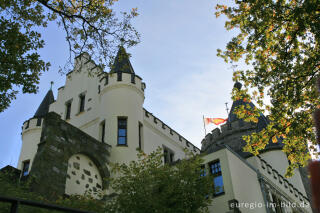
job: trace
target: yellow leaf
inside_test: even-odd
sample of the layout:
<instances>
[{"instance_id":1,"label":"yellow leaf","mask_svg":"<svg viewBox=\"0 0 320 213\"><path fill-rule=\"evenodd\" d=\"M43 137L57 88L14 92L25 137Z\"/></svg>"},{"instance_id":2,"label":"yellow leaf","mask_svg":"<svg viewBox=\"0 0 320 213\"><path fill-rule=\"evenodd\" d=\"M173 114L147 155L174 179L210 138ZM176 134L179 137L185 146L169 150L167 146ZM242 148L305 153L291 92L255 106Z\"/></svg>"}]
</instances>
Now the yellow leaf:
<instances>
[{"instance_id":1,"label":"yellow leaf","mask_svg":"<svg viewBox=\"0 0 320 213\"><path fill-rule=\"evenodd\" d=\"M272 142L275 143L277 143L277 139L276 136L273 136L272 138Z\"/></svg>"}]
</instances>

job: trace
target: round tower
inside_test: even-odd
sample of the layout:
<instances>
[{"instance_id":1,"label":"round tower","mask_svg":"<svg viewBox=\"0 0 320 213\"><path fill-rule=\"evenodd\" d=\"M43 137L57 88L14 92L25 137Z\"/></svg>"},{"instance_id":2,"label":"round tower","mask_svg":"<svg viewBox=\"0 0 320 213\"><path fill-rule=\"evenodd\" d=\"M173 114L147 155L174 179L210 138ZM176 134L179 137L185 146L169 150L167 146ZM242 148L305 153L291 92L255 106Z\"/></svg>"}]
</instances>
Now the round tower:
<instances>
[{"instance_id":1,"label":"round tower","mask_svg":"<svg viewBox=\"0 0 320 213\"><path fill-rule=\"evenodd\" d=\"M202 152L211 153L216 151L220 149L226 145L250 163L255 166L257 158L248 152L244 152L243 148L246 144L242 137L251 134L255 132L259 132L266 128L270 121L266 116L261 113L258 119L258 123L250 123L238 118L235 112L236 108L242 106L249 108L255 108L256 106L251 102L246 102L242 100L237 100L233 102L230 112L228 116L228 120L227 124L221 125L221 129L217 128L207 135L202 141ZM262 151L261 149L259 156L264 160L270 164L280 175L284 176L286 170L289 165L288 160L286 154L282 151L283 145L283 139L279 138L278 139L277 143L273 143L270 139L270 141ZM304 188L300 174L300 171L296 169L294 176L289 179L300 191L304 192ZM237 82L234 84L234 88L241 89L242 87L241 83Z\"/></svg>"},{"instance_id":2,"label":"round tower","mask_svg":"<svg viewBox=\"0 0 320 213\"><path fill-rule=\"evenodd\" d=\"M101 112L102 124L105 130L105 136L103 140L112 146L110 158L112 162L128 162L137 159L137 148L142 148L141 143L143 116L143 108L145 84L139 76L135 74L130 62L127 54L124 48L120 47L113 66L112 66L111 71L101 78L99 87Z\"/></svg>"},{"instance_id":3,"label":"round tower","mask_svg":"<svg viewBox=\"0 0 320 213\"><path fill-rule=\"evenodd\" d=\"M37 110L34 116L30 119L24 122L22 128L22 146L20 155L18 163L18 167L22 172L22 176L28 175L32 165L33 160L37 151L38 145L40 141L41 133L42 129L43 117L48 113L50 104L54 102L54 97L51 88L47 93Z\"/></svg>"}]
</instances>

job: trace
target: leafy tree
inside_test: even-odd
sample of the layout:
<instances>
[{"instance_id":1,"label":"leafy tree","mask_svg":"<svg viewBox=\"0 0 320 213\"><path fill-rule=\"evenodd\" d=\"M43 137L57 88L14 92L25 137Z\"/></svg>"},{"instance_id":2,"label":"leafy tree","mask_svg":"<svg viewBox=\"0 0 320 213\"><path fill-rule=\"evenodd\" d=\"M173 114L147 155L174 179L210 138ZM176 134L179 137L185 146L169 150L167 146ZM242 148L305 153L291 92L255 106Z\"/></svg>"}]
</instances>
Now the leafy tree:
<instances>
[{"instance_id":1,"label":"leafy tree","mask_svg":"<svg viewBox=\"0 0 320 213\"><path fill-rule=\"evenodd\" d=\"M119 45L134 46L139 40L139 36L135 29L131 25L132 18L138 15L136 9L132 9L131 13L122 13L122 17L120 21L113 10L113 5L118 0L2 0L0 3L0 101L0 113L9 107L11 100L13 100L21 87L23 93L36 93L38 88L39 78L41 74L49 69L50 64L42 60L38 52L44 46L44 42L41 38L40 30L45 29L49 21L54 21L65 31L70 53L66 65L72 64L72 58L85 52L89 53L92 59L98 62L97 66L103 67L108 65Z\"/></svg>"},{"instance_id":2,"label":"leafy tree","mask_svg":"<svg viewBox=\"0 0 320 213\"><path fill-rule=\"evenodd\" d=\"M292 175L295 167L305 166L310 157L308 151L307 144L312 143L311 150L315 151L316 140L313 129L312 114L315 108L319 108L320 100L315 87L315 81L319 77L320 65L320 0L245 0L237 1L231 6L217 5L216 17L224 13L228 19L225 24L227 31L237 27L239 33L227 45L224 51L218 49L218 55L224 58L226 62L244 62L250 67L246 70L237 70L234 74L234 81L244 81L244 88L240 90L235 88L232 94L234 100L243 99L248 101L254 100L259 104L260 110L254 110L244 107L237 110L238 117L256 123L260 112L268 111L270 122L267 128L260 132L244 138L247 143L245 150L257 155L270 141L276 143L279 138L283 139L284 146L283 150L287 155L291 163L285 175ZM266 97L270 98L270 103L266 102Z\"/></svg>"},{"instance_id":3,"label":"leafy tree","mask_svg":"<svg viewBox=\"0 0 320 213\"><path fill-rule=\"evenodd\" d=\"M111 212L119 212L132 213L137 212L141 213L145 212L178 213L182 213L190 212L194 213L207 211L206 207L210 204L210 200L206 195L212 193L212 179L209 177L200 177L200 166L202 161L199 156L193 156L187 160L182 160L174 165L163 164L162 160L163 156L161 147L149 155L140 152L138 155L138 161L132 161L129 165L123 164L114 164L113 171L117 177L111 179L110 185L115 194L114 198L110 200L108 208Z\"/></svg>"}]
</instances>

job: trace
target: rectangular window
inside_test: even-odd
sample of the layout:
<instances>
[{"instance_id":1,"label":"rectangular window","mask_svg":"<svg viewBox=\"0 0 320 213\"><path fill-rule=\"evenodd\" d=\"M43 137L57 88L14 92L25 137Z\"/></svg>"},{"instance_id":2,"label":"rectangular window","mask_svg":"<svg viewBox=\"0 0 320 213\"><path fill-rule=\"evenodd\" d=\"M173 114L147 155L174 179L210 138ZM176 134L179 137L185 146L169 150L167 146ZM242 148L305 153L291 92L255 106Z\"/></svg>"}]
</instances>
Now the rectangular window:
<instances>
[{"instance_id":1,"label":"rectangular window","mask_svg":"<svg viewBox=\"0 0 320 213\"><path fill-rule=\"evenodd\" d=\"M67 102L69 103L66 103L66 120L70 119L71 111L71 102Z\"/></svg>"},{"instance_id":2,"label":"rectangular window","mask_svg":"<svg viewBox=\"0 0 320 213\"><path fill-rule=\"evenodd\" d=\"M270 206L271 206L273 211L277 213L283 213L288 212L283 208L285 208L283 204L284 204L286 203L273 193L271 193L272 198L272 202Z\"/></svg>"},{"instance_id":3,"label":"rectangular window","mask_svg":"<svg viewBox=\"0 0 320 213\"><path fill-rule=\"evenodd\" d=\"M164 149L164 161L165 165L167 163L169 163L168 156L168 150Z\"/></svg>"},{"instance_id":4,"label":"rectangular window","mask_svg":"<svg viewBox=\"0 0 320 213\"><path fill-rule=\"evenodd\" d=\"M122 73L121 72L117 72L117 81L122 81Z\"/></svg>"},{"instance_id":5,"label":"rectangular window","mask_svg":"<svg viewBox=\"0 0 320 213\"><path fill-rule=\"evenodd\" d=\"M174 162L174 152L166 147L163 147L164 153L164 162L165 164Z\"/></svg>"},{"instance_id":6,"label":"rectangular window","mask_svg":"<svg viewBox=\"0 0 320 213\"><path fill-rule=\"evenodd\" d=\"M37 121L36 126L41 126L41 118L38 118Z\"/></svg>"},{"instance_id":7,"label":"rectangular window","mask_svg":"<svg viewBox=\"0 0 320 213\"><path fill-rule=\"evenodd\" d=\"M101 142L105 142L105 121L103 121L100 125L100 129L101 135L100 133L101 137Z\"/></svg>"},{"instance_id":8,"label":"rectangular window","mask_svg":"<svg viewBox=\"0 0 320 213\"><path fill-rule=\"evenodd\" d=\"M79 97L80 107L79 108L79 112L84 112L85 106L85 94L81 94Z\"/></svg>"},{"instance_id":9,"label":"rectangular window","mask_svg":"<svg viewBox=\"0 0 320 213\"><path fill-rule=\"evenodd\" d=\"M105 85L109 84L108 83L108 79L109 81L108 75L106 75L105 80L104 86Z\"/></svg>"},{"instance_id":10,"label":"rectangular window","mask_svg":"<svg viewBox=\"0 0 320 213\"><path fill-rule=\"evenodd\" d=\"M213 195L216 196L217 196L224 193L224 187L222 175L221 170L220 161L215 161L211 163L209 163L210 171L210 172L213 177L214 191Z\"/></svg>"},{"instance_id":11,"label":"rectangular window","mask_svg":"<svg viewBox=\"0 0 320 213\"><path fill-rule=\"evenodd\" d=\"M142 150L142 139L143 131L143 127L142 123L139 122L139 131L138 129L139 133L138 132L139 136L139 149Z\"/></svg>"},{"instance_id":12,"label":"rectangular window","mask_svg":"<svg viewBox=\"0 0 320 213\"><path fill-rule=\"evenodd\" d=\"M118 117L118 145L127 145L127 118L122 117Z\"/></svg>"},{"instance_id":13,"label":"rectangular window","mask_svg":"<svg viewBox=\"0 0 320 213\"><path fill-rule=\"evenodd\" d=\"M27 176L29 173L30 160L25 161L23 162L22 171L22 176Z\"/></svg>"},{"instance_id":14,"label":"rectangular window","mask_svg":"<svg viewBox=\"0 0 320 213\"><path fill-rule=\"evenodd\" d=\"M135 74L131 74L131 83L135 84Z\"/></svg>"}]
</instances>

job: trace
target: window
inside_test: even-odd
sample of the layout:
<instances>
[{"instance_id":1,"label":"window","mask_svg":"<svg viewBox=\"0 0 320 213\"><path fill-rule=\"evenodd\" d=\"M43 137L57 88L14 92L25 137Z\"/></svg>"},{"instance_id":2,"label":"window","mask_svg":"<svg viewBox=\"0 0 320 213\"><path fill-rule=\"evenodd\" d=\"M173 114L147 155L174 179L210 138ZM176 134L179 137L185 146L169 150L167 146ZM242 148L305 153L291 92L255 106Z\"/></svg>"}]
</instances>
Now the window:
<instances>
[{"instance_id":1,"label":"window","mask_svg":"<svg viewBox=\"0 0 320 213\"><path fill-rule=\"evenodd\" d=\"M41 118L37 118L37 121L36 126L41 126Z\"/></svg>"},{"instance_id":2,"label":"window","mask_svg":"<svg viewBox=\"0 0 320 213\"><path fill-rule=\"evenodd\" d=\"M271 207L274 212L279 213L284 213L286 212L285 208L286 204L283 200L273 193L271 193L272 201L270 204Z\"/></svg>"},{"instance_id":3,"label":"window","mask_svg":"<svg viewBox=\"0 0 320 213\"><path fill-rule=\"evenodd\" d=\"M168 154L168 150L164 149L164 162L165 164L169 162L168 157L167 158Z\"/></svg>"},{"instance_id":4,"label":"window","mask_svg":"<svg viewBox=\"0 0 320 213\"><path fill-rule=\"evenodd\" d=\"M27 176L29 173L30 160L25 161L23 162L22 171L22 176Z\"/></svg>"},{"instance_id":5,"label":"window","mask_svg":"<svg viewBox=\"0 0 320 213\"><path fill-rule=\"evenodd\" d=\"M135 84L135 74L131 74L131 83Z\"/></svg>"},{"instance_id":6,"label":"window","mask_svg":"<svg viewBox=\"0 0 320 213\"><path fill-rule=\"evenodd\" d=\"M109 81L108 76L109 75L106 75L105 80L104 86L105 85L109 84L108 83L108 79Z\"/></svg>"},{"instance_id":7,"label":"window","mask_svg":"<svg viewBox=\"0 0 320 213\"><path fill-rule=\"evenodd\" d=\"M79 97L80 107L79 108L79 112L84 112L85 104L85 94L81 94Z\"/></svg>"},{"instance_id":8,"label":"window","mask_svg":"<svg viewBox=\"0 0 320 213\"><path fill-rule=\"evenodd\" d=\"M118 117L118 145L127 145L127 118L122 117Z\"/></svg>"},{"instance_id":9,"label":"window","mask_svg":"<svg viewBox=\"0 0 320 213\"><path fill-rule=\"evenodd\" d=\"M174 152L168 148L167 147L163 147L164 153L164 162L165 164L170 163L172 163L174 160Z\"/></svg>"},{"instance_id":10,"label":"window","mask_svg":"<svg viewBox=\"0 0 320 213\"><path fill-rule=\"evenodd\" d=\"M105 142L104 137L105 139L105 121L103 121L102 123L101 121L100 128L101 142Z\"/></svg>"},{"instance_id":11,"label":"window","mask_svg":"<svg viewBox=\"0 0 320 213\"><path fill-rule=\"evenodd\" d=\"M139 122L138 126L139 124L138 128L139 128L138 132L139 131L138 135L139 133L139 149L142 150L142 139L143 131L143 127L142 123Z\"/></svg>"},{"instance_id":12,"label":"window","mask_svg":"<svg viewBox=\"0 0 320 213\"><path fill-rule=\"evenodd\" d=\"M117 74L117 81L122 81L122 74L123 73L119 72Z\"/></svg>"},{"instance_id":13,"label":"window","mask_svg":"<svg viewBox=\"0 0 320 213\"><path fill-rule=\"evenodd\" d=\"M216 161L209 164L210 170L210 172L213 177L214 191L213 195L216 196L221 195L219 194L224 194L223 180L221 170L220 161Z\"/></svg>"},{"instance_id":14,"label":"window","mask_svg":"<svg viewBox=\"0 0 320 213\"><path fill-rule=\"evenodd\" d=\"M71 102L67 102L69 103L66 103L66 120L70 119L71 111Z\"/></svg>"}]
</instances>

